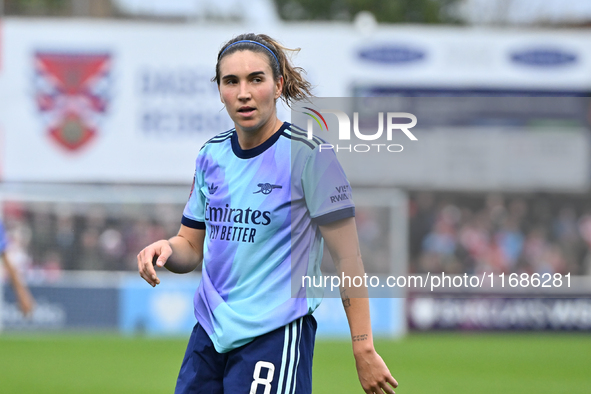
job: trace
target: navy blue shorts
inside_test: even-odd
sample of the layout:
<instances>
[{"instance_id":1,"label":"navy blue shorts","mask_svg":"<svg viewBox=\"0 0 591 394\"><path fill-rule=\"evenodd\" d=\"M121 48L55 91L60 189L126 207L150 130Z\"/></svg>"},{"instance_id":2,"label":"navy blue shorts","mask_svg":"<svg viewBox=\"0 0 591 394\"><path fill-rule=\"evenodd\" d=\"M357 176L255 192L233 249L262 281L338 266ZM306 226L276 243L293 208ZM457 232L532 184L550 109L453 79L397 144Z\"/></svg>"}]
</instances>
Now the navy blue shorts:
<instances>
[{"instance_id":1,"label":"navy blue shorts","mask_svg":"<svg viewBox=\"0 0 591 394\"><path fill-rule=\"evenodd\" d=\"M256 338L252 342L226 353L218 353L204 329L197 323L191 335L176 385L175 394L201 393L206 394L310 394L312 390L312 364L315 335L317 326L313 315L307 315L283 327Z\"/></svg>"}]
</instances>

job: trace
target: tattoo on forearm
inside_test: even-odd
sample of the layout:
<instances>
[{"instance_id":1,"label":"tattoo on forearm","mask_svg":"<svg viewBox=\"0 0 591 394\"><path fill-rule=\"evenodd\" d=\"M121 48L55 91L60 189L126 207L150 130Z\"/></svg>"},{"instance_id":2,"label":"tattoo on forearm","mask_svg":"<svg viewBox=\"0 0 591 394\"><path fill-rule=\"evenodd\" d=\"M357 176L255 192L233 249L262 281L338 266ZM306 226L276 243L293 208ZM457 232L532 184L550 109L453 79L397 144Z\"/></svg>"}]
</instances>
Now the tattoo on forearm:
<instances>
[{"instance_id":1,"label":"tattoo on forearm","mask_svg":"<svg viewBox=\"0 0 591 394\"><path fill-rule=\"evenodd\" d=\"M341 297L343 305L346 308L350 307L351 305L350 299L346 293L346 290L342 290L340 294L341 294Z\"/></svg>"},{"instance_id":2,"label":"tattoo on forearm","mask_svg":"<svg viewBox=\"0 0 591 394\"><path fill-rule=\"evenodd\" d=\"M361 335L356 335L352 337L352 341L354 342L367 340L368 339L368 335L367 334L363 334Z\"/></svg>"}]
</instances>

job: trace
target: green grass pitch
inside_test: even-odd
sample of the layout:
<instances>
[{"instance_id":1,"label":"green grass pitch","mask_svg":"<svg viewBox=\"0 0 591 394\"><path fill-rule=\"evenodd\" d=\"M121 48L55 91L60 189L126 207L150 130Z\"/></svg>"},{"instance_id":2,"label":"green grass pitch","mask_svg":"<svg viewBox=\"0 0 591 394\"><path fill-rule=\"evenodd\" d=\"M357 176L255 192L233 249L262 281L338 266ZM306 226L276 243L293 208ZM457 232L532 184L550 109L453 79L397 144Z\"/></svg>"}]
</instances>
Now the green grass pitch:
<instances>
[{"instance_id":1,"label":"green grass pitch","mask_svg":"<svg viewBox=\"0 0 591 394\"><path fill-rule=\"evenodd\" d=\"M401 385L396 393L520 393L548 392L573 394L591 392L591 334L545 334L529 333L507 334L482 334L450 333L446 334L414 334L397 341L376 340L376 347ZM11 393L78 393L172 393L187 339L168 339L91 334L24 335L5 333L0 338L0 393ZM322 340L317 342L314 363L314 393L362 393L356 374L350 344L345 341L330 341Z\"/></svg>"}]
</instances>

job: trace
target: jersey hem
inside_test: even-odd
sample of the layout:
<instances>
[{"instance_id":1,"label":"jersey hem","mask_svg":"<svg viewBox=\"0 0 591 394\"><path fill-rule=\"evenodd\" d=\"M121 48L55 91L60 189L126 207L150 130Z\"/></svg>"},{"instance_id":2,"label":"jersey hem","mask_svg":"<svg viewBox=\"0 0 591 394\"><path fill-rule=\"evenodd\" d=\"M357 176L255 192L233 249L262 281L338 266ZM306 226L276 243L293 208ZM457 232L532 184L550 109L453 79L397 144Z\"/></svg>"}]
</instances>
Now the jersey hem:
<instances>
[{"instance_id":1,"label":"jersey hem","mask_svg":"<svg viewBox=\"0 0 591 394\"><path fill-rule=\"evenodd\" d=\"M182 219L181 220L181 224L187 227L189 227L195 229L200 229L204 230L206 229L205 222L191 219L183 215Z\"/></svg>"},{"instance_id":2,"label":"jersey hem","mask_svg":"<svg viewBox=\"0 0 591 394\"><path fill-rule=\"evenodd\" d=\"M324 225L332 223L337 221L343 219L355 216L355 207L347 207L336 211L330 212L312 219L317 225Z\"/></svg>"}]
</instances>

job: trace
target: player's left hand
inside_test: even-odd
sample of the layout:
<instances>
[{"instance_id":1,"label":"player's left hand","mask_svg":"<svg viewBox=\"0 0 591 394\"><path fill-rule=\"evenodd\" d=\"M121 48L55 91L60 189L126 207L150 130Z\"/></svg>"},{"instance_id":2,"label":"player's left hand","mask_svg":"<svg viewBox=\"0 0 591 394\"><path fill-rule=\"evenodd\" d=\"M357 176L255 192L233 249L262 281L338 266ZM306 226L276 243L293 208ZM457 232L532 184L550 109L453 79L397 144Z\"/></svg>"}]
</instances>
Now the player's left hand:
<instances>
[{"instance_id":1,"label":"player's left hand","mask_svg":"<svg viewBox=\"0 0 591 394\"><path fill-rule=\"evenodd\" d=\"M381 394L385 393L390 394L395 394L394 389L399 385L391 374L388 368L383 360L375 350L372 348L357 354L355 354L356 366L359 378L364 391L368 394Z\"/></svg>"}]
</instances>

